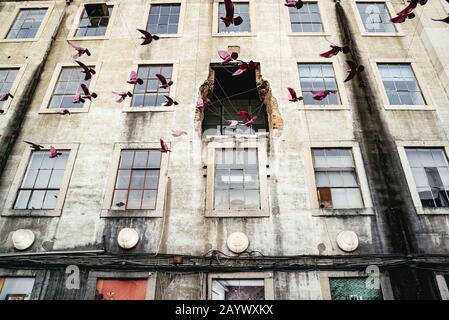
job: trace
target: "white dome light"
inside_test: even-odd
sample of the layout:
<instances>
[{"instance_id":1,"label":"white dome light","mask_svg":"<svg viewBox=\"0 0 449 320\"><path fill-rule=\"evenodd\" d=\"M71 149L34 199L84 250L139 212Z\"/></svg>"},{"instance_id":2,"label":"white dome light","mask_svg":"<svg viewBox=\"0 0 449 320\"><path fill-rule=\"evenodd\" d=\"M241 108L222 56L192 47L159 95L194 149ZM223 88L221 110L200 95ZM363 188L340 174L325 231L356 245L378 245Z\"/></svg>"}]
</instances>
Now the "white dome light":
<instances>
[{"instance_id":1,"label":"white dome light","mask_svg":"<svg viewBox=\"0 0 449 320\"><path fill-rule=\"evenodd\" d=\"M244 233L240 232L235 232L230 235L229 236L227 240L227 245L230 251L234 252L235 253L241 253L245 251L248 247L249 243L249 239L248 238Z\"/></svg>"},{"instance_id":2,"label":"white dome light","mask_svg":"<svg viewBox=\"0 0 449 320\"><path fill-rule=\"evenodd\" d=\"M122 229L121 229L118 235L117 240L120 247L124 249L130 249L136 246L139 240L139 236L137 231L135 229L131 228L124 228Z\"/></svg>"}]
</instances>

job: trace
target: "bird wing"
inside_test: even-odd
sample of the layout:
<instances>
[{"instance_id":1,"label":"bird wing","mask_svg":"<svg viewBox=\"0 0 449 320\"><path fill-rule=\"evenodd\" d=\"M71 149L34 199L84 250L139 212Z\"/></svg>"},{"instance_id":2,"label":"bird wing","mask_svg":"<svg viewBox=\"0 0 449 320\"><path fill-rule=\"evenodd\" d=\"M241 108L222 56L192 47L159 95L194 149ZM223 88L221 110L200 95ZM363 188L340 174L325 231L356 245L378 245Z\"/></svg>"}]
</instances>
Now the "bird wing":
<instances>
[{"instance_id":1,"label":"bird wing","mask_svg":"<svg viewBox=\"0 0 449 320\"><path fill-rule=\"evenodd\" d=\"M86 84L83 83L80 85L85 95L88 96L90 95L89 89L86 85Z\"/></svg>"},{"instance_id":2,"label":"bird wing","mask_svg":"<svg viewBox=\"0 0 449 320\"><path fill-rule=\"evenodd\" d=\"M230 54L227 51L223 50L219 50L218 53L219 55L222 60L226 60L230 58Z\"/></svg>"},{"instance_id":3,"label":"bird wing","mask_svg":"<svg viewBox=\"0 0 449 320\"><path fill-rule=\"evenodd\" d=\"M163 85L166 85L167 83L167 81L165 77L161 74L156 74L156 76Z\"/></svg>"},{"instance_id":4,"label":"bird wing","mask_svg":"<svg viewBox=\"0 0 449 320\"><path fill-rule=\"evenodd\" d=\"M224 0L226 12L226 17L232 19L233 19L234 15L234 5L232 1L230 0Z\"/></svg>"},{"instance_id":5,"label":"bird wing","mask_svg":"<svg viewBox=\"0 0 449 320\"><path fill-rule=\"evenodd\" d=\"M132 81L136 81L137 79L137 72L133 70L132 72L131 70L130 76L130 80Z\"/></svg>"},{"instance_id":6,"label":"bird wing","mask_svg":"<svg viewBox=\"0 0 449 320\"><path fill-rule=\"evenodd\" d=\"M353 69L355 71L356 70L358 66L356 62L355 64L355 62L350 60L346 60L346 61L349 66L352 72Z\"/></svg>"},{"instance_id":7,"label":"bird wing","mask_svg":"<svg viewBox=\"0 0 449 320\"><path fill-rule=\"evenodd\" d=\"M77 60L75 60L76 63L85 70L87 70L88 72L89 69L85 64Z\"/></svg>"},{"instance_id":8,"label":"bird wing","mask_svg":"<svg viewBox=\"0 0 449 320\"><path fill-rule=\"evenodd\" d=\"M168 104L169 103L173 103L174 101L172 98L166 95L163 96L167 99Z\"/></svg>"},{"instance_id":9,"label":"bird wing","mask_svg":"<svg viewBox=\"0 0 449 320\"><path fill-rule=\"evenodd\" d=\"M67 42L70 46L76 50L82 51L86 50L85 49L79 46L68 40L67 41Z\"/></svg>"},{"instance_id":10,"label":"bird wing","mask_svg":"<svg viewBox=\"0 0 449 320\"><path fill-rule=\"evenodd\" d=\"M289 87L287 88L291 97L291 99L297 99L297 94L295 90L293 88Z\"/></svg>"},{"instance_id":11,"label":"bird wing","mask_svg":"<svg viewBox=\"0 0 449 320\"><path fill-rule=\"evenodd\" d=\"M246 111L240 111L235 114L237 114L241 116L245 121L250 121L251 118L250 117L249 113Z\"/></svg>"},{"instance_id":12,"label":"bird wing","mask_svg":"<svg viewBox=\"0 0 449 320\"><path fill-rule=\"evenodd\" d=\"M152 36L148 31L141 29L136 29L143 34L146 38L151 38Z\"/></svg>"}]
</instances>

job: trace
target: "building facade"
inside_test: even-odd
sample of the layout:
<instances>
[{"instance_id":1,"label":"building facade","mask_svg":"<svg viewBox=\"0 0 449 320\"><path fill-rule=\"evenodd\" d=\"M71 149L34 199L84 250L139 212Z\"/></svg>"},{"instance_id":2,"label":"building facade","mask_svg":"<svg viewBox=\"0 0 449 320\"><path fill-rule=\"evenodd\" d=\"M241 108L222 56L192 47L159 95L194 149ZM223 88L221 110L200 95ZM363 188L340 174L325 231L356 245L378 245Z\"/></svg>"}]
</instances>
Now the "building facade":
<instances>
[{"instance_id":1,"label":"building facade","mask_svg":"<svg viewBox=\"0 0 449 320\"><path fill-rule=\"evenodd\" d=\"M449 6L445 0L432 0L414 10L415 18L396 25L389 20L407 5L407 1L306 0L301 9L287 8L281 0L234 0L235 14L244 20L226 27L220 17L225 15L225 4L217 0L114 0L109 2L77 1L0 1L0 92L14 95L0 104L0 283L0 299L445 299L449 299L449 67L447 23L431 20L446 18ZM238 60L223 65L217 51L237 52L241 61L256 63L241 75L236 75ZM350 51L327 58L319 56L333 44L349 45ZM363 71L345 83L348 59L366 67ZM82 92L81 83L98 96L75 103L73 97ZM160 36L145 46L138 28ZM335 91L319 101L312 98L317 88ZM290 102L287 87L293 87L304 100ZM90 51L79 57L66 40ZM257 117L252 125L235 113L241 111ZM75 59L95 72L88 80ZM119 103L113 91L133 93ZM156 74L162 74L173 85L163 88ZM131 71L136 71L141 83L129 84ZM167 142L171 152L160 152L160 138ZM179 104L165 107L166 94ZM171 132L177 129L188 132L177 138ZM33 150L24 140L42 146ZM51 146L60 154L49 158ZM205 108L195 107L201 98ZM234 126L227 120L244 121ZM67 108L71 115L57 113Z\"/></svg>"}]
</instances>

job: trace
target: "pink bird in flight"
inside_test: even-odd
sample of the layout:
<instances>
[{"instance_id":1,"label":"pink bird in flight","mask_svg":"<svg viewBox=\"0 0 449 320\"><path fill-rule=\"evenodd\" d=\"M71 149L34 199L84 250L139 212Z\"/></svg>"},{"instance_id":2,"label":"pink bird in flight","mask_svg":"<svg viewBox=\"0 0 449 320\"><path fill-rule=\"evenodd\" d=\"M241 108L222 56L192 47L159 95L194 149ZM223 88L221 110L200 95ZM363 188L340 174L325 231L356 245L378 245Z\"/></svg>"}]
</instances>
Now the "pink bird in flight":
<instances>
[{"instance_id":1,"label":"pink bird in flight","mask_svg":"<svg viewBox=\"0 0 449 320\"><path fill-rule=\"evenodd\" d=\"M287 88L289 92L289 101L294 102L298 102L304 99L302 98L304 97L298 97L296 92L293 88L289 87Z\"/></svg>"},{"instance_id":2,"label":"pink bird in flight","mask_svg":"<svg viewBox=\"0 0 449 320\"><path fill-rule=\"evenodd\" d=\"M235 60L237 60L238 56L238 53L236 52L229 53L228 51L223 50L219 50L218 53L220 57L223 61L220 63L223 65L227 64L232 61Z\"/></svg>"},{"instance_id":3,"label":"pink bird in flight","mask_svg":"<svg viewBox=\"0 0 449 320\"><path fill-rule=\"evenodd\" d=\"M187 131L178 129L172 129L171 132L172 136L177 137L179 137L183 135L187 135L188 134Z\"/></svg>"},{"instance_id":4,"label":"pink bird in flight","mask_svg":"<svg viewBox=\"0 0 449 320\"><path fill-rule=\"evenodd\" d=\"M199 98L196 103L196 108L199 109L203 109L205 105L203 99Z\"/></svg>"},{"instance_id":5,"label":"pink bird in flight","mask_svg":"<svg viewBox=\"0 0 449 320\"><path fill-rule=\"evenodd\" d=\"M338 91L334 90L313 90L310 92L314 95L313 96L312 98L315 100L320 101L324 99L330 94L334 94Z\"/></svg>"},{"instance_id":6,"label":"pink bird in flight","mask_svg":"<svg viewBox=\"0 0 449 320\"><path fill-rule=\"evenodd\" d=\"M0 100L1 102L9 100L7 99L10 98L12 99L13 97L13 95L8 92L9 93L1 93L0 96Z\"/></svg>"},{"instance_id":7,"label":"pink bird in flight","mask_svg":"<svg viewBox=\"0 0 449 320\"><path fill-rule=\"evenodd\" d=\"M84 93L83 97L82 98L90 100L97 98L98 95L94 92L90 93L89 89L86 84L83 83L80 85Z\"/></svg>"},{"instance_id":8,"label":"pink bird in flight","mask_svg":"<svg viewBox=\"0 0 449 320\"><path fill-rule=\"evenodd\" d=\"M171 152L171 151L168 146L166 142L162 139L160 139L160 143L161 149L159 150L163 153Z\"/></svg>"},{"instance_id":9,"label":"pink bird in flight","mask_svg":"<svg viewBox=\"0 0 449 320\"><path fill-rule=\"evenodd\" d=\"M285 4L284 5L288 7L293 7L299 10L300 9L302 8L304 4L303 1L299 0L300 1L290 0L285 0Z\"/></svg>"},{"instance_id":10,"label":"pink bird in flight","mask_svg":"<svg viewBox=\"0 0 449 320\"><path fill-rule=\"evenodd\" d=\"M236 76L240 75L249 70L254 70L256 65L255 64L252 60L248 63L247 63L243 61L239 60L242 63L239 65L239 69L232 74L232 76Z\"/></svg>"},{"instance_id":11,"label":"pink bird in flight","mask_svg":"<svg viewBox=\"0 0 449 320\"><path fill-rule=\"evenodd\" d=\"M136 84L136 83L140 85L144 84L143 83L143 81L140 77L139 79L136 71L131 71L130 75L130 79L126 82L130 84Z\"/></svg>"},{"instance_id":12,"label":"pink bird in flight","mask_svg":"<svg viewBox=\"0 0 449 320\"><path fill-rule=\"evenodd\" d=\"M350 49L349 46L343 46L333 45L334 44L330 45L331 49L328 51L324 52L320 54L321 57L330 58L336 55L340 52L342 52L345 54L347 54L348 53Z\"/></svg>"},{"instance_id":13,"label":"pink bird in flight","mask_svg":"<svg viewBox=\"0 0 449 320\"><path fill-rule=\"evenodd\" d=\"M56 148L52 146L50 148L50 156L48 157L53 158L55 158L59 156L60 155L62 155L62 153L58 152Z\"/></svg>"},{"instance_id":14,"label":"pink bird in flight","mask_svg":"<svg viewBox=\"0 0 449 320\"><path fill-rule=\"evenodd\" d=\"M86 56L91 56L91 55L90 51L86 48L80 47L82 46L77 45L72 42L68 40L67 39L67 43L78 52L71 57L74 59L76 59L80 57L84 54L88 55Z\"/></svg>"},{"instance_id":15,"label":"pink bird in flight","mask_svg":"<svg viewBox=\"0 0 449 320\"><path fill-rule=\"evenodd\" d=\"M233 2L230 0L224 0L225 8L226 12L225 17L220 17L221 20L225 23L226 27L228 27L232 24L236 25L237 26L244 22L241 16L234 17L234 12L235 10Z\"/></svg>"},{"instance_id":16,"label":"pink bird in flight","mask_svg":"<svg viewBox=\"0 0 449 320\"><path fill-rule=\"evenodd\" d=\"M132 97L133 95L130 91L124 92L117 92L113 91L111 92L119 97L117 98L116 102L120 103L124 101L126 97Z\"/></svg>"}]
</instances>

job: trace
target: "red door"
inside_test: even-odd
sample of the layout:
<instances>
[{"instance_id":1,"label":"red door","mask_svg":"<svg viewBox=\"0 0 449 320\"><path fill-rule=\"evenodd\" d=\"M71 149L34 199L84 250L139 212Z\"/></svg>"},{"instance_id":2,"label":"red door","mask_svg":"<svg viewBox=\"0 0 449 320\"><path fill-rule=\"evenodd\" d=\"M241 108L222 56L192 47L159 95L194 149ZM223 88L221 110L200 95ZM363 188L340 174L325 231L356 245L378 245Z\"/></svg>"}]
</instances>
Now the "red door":
<instances>
[{"instance_id":1,"label":"red door","mask_svg":"<svg viewBox=\"0 0 449 320\"><path fill-rule=\"evenodd\" d=\"M96 288L97 290L95 299L100 300L145 300L147 288L147 279L98 279Z\"/></svg>"}]
</instances>

